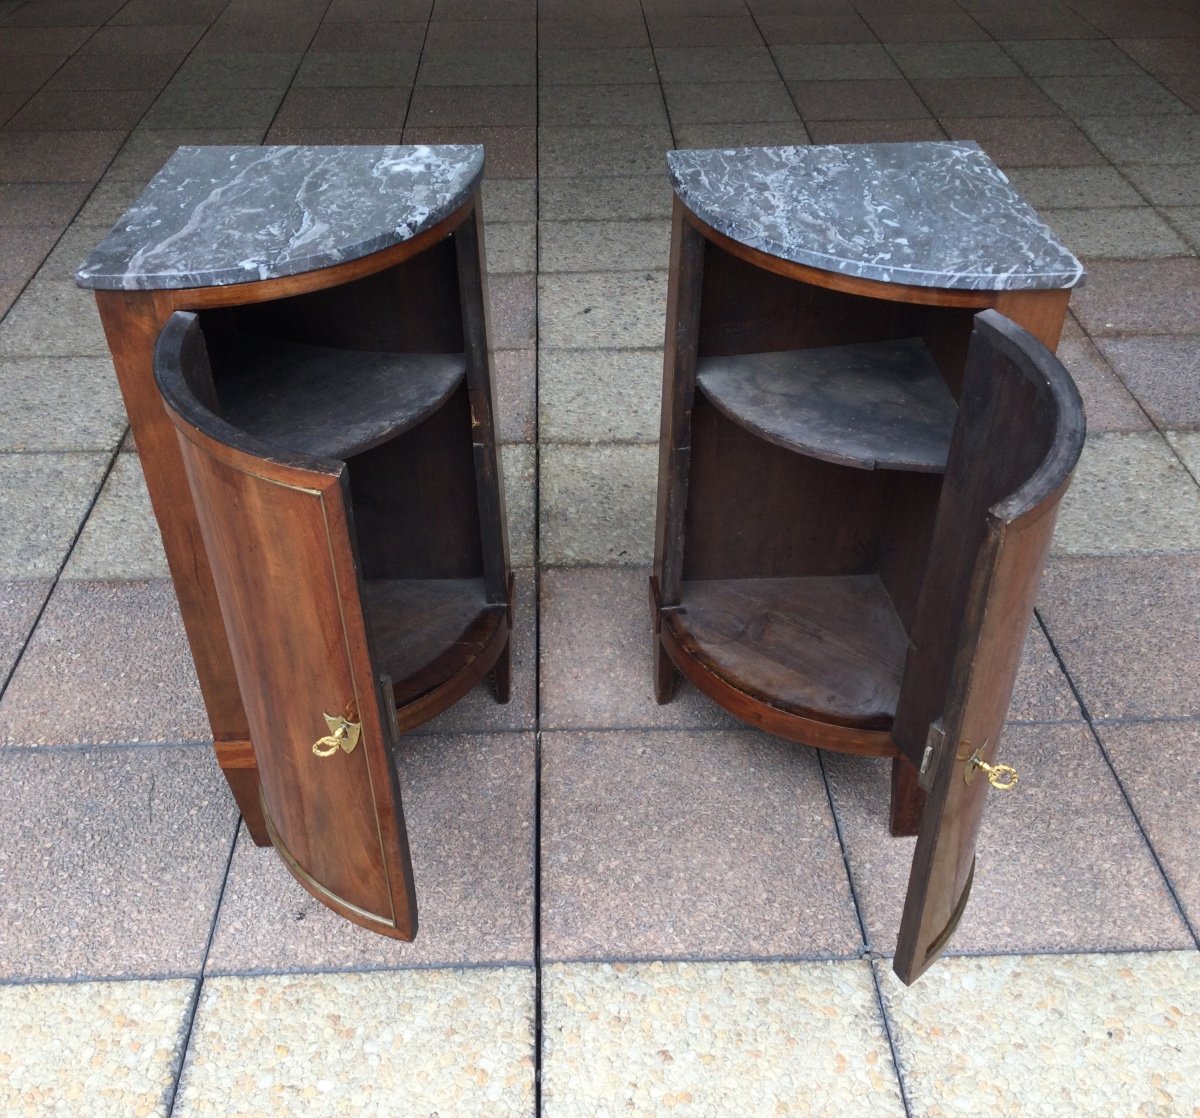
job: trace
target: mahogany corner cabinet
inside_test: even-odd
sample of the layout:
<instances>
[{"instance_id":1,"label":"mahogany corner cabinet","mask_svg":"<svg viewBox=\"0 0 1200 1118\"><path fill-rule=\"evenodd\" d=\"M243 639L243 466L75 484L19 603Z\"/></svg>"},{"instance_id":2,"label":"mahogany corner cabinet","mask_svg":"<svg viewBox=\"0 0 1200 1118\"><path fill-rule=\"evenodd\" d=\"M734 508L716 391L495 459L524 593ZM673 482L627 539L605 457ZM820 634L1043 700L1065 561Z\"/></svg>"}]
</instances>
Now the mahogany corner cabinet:
<instances>
[{"instance_id":1,"label":"mahogany corner cabinet","mask_svg":"<svg viewBox=\"0 0 1200 1118\"><path fill-rule=\"evenodd\" d=\"M667 163L675 195L666 332L655 562L651 583L657 699L670 702L677 674L751 726L809 746L892 760L891 828L894 834L919 833L894 963L899 977L910 983L938 956L957 924L969 893L986 790L1016 781L995 758L1055 516L1082 446L1085 421L1077 389L1053 354L1080 266L974 142L671 151Z\"/></svg>"},{"instance_id":2,"label":"mahogany corner cabinet","mask_svg":"<svg viewBox=\"0 0 1200 1118\"><path fill-rule=\"evenodd\" d=\"M480 191L484 152L477 145L402 147L185 147L178 150L77 273L77 283L94 289L171 570L222 769L255 843L272 844L305 888L340 915L384 935L412 940L418 927L412 873L393 751L396 736L441 712L491 673L498 702L509 699L512 588L495 420Z\"/></svg>"}]
</instances>

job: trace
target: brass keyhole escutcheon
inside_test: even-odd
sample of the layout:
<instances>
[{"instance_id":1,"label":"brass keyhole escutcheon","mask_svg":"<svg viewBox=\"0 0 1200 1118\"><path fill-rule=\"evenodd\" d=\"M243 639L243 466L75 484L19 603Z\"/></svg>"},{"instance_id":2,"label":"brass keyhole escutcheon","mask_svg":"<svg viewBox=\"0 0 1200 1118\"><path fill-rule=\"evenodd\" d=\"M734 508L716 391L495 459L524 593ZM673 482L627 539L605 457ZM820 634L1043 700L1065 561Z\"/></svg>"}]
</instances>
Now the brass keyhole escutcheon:
<instances>
[{"instance_id":1,"label":"brass keyhole escutcheon","mask_svg":"<svg viewBox=\"0 0 1200 1118\"><path fill-rule=\"evenodd\" d=\"M1018 784L1019 776L1014 767L1006 764L991 764L983 761L978 749L968 758L964 778L967 783L971 782L977 769L986 773L989 784L994 788L1000 791L1007 791L1012 789Z\"/></svg>"},{"instance_id":2,"label":"brass keyhole escutcheon","mask_svg":"<svg viewBox=\"0 0 1200 1118\"><path fill-rule=\"evenodd\" d=\"M320 738L313 744L312 753L321 758L332 756L340 747L346 754L352 753L358 743L362 724L351 722L343 716L332 716L326 713L324 717L331 733Z\"/></svg>"}]
</instances>

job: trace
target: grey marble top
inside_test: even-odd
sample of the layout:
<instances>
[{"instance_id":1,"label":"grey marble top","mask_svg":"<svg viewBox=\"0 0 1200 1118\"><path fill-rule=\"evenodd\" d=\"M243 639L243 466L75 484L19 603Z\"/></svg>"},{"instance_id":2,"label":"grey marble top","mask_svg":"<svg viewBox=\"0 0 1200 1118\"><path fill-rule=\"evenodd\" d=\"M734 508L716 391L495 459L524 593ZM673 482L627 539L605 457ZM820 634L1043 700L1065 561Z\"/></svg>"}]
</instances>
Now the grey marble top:
<instances>
[{"instance_id":1,"label":"grey marble top","mask_svg":"<svg viewBox=\"0 0 1200 1118\"><path fill-rule=\"evenodd\" d=\"M483 148L475 145L371 146L180 147L107 236L87 258L74 277L81 287L135 290L218 286L294 275L353 260L410 239L443 219L465 202L483 173Z\"/></svg>"},{"instance_id":2,"label":"grey marble top","mask_svg":"<svg viewBox=\"0 0 1200 1118\"><path fill-rule=\"evenodd\" d=\"M1002 172L973 141L673 151L667 157L670 179L682 203L705 223L741 244L798 264L865 279L922 286L989 291L1072 287L1083 283L1084 267L1012 187Z\"/></svg>"}]
</instances>

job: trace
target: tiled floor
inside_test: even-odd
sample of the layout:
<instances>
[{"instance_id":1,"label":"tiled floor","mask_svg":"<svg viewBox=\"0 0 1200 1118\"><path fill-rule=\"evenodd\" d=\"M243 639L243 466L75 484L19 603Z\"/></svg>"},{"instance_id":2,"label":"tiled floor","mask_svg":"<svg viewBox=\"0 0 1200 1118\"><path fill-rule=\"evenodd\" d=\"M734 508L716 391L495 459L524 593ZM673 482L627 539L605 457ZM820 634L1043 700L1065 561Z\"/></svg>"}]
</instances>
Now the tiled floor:
<instances>
[{"instance_id":1,"label":"tiled floor","mask_svg":"<svg viewBox=\"0 0 1200 1118\"><path fill-rule=\"evenodd\" d=\"M1061 0L1025 5L979 0L0 0L0 1044L0 1114L489 1115L1057 1115L1200 1115L1200 882L1195 855L1200 727L1200 4L1195 0ZM975 893L949 957L908 990L888 970L912 843L885 835L886 767L792 747L742 727L687 686L664 708L652 701L645 577L651 551L669 199L662 154L668 147L948 138L977 138L1089 266L1060 350L1087 400L1092 435L1062 516L1005 738L1024 780L986 821ZM488 159L485 206L511 532L520 573L513 703L499 709L480 691L406 741L399 758L422 908L422 936L409 948L334 919L245 835L208 747L206 721L96 313L70 272L179 143L483 141Z\"/></svg>"}]
</instances>

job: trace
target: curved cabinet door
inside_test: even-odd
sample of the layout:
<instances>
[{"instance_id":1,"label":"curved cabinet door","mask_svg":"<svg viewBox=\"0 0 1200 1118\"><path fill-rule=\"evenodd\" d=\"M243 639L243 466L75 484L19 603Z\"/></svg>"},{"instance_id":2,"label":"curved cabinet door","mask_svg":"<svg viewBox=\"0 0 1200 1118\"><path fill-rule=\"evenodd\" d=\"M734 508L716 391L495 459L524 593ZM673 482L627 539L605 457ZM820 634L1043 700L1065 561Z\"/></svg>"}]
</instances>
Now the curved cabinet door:
<instances>
[{"instance_id":1,"label":"curved cabinet door","mask_svg":"<svg viewBox=\"0 0 1200 1118\"><path fill-rule=\"evenodd\" d=\"M343 462L305 458L271 450L221 420L200 401L212 402L211 375L195 316L176 313L163 331L156 355L156 375L168 415L175 424L247 716L259 771L263 809L272 841L293 874L316 898L352 921L388 936L411 940L416 933L416 913L409 855L392 752L394 715L384 696L391 692L374 672L355 556L347 479Z\"/></svg>"},{"instance_id":2,"label":"curved cabinet door","mask_svg":"<svg viewBox=\"0 0 1200 1118\"><path fill-rule=\"evenodd\" d=\"M974 873L976 844L992 776L1002 785L1012 774L987 772L985 766L998 764L997 751L1058 509L1084 441L1084 416L1078 392L1062 365L1032 337L993 310L977 315L960 407L931 552L930 570L920 606L937 618L956 594L959 623L941 718L932 722L923 771L930 794L922 817L893 967L903 982L912 983L939 956L955 930L967 902ZM947 556L965 564L960 590L953 565L943 574L936 565ZM915 655L922 653L920 617Z\"/></svg>"}]
</instances>

